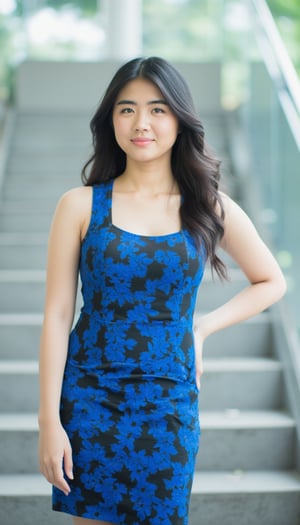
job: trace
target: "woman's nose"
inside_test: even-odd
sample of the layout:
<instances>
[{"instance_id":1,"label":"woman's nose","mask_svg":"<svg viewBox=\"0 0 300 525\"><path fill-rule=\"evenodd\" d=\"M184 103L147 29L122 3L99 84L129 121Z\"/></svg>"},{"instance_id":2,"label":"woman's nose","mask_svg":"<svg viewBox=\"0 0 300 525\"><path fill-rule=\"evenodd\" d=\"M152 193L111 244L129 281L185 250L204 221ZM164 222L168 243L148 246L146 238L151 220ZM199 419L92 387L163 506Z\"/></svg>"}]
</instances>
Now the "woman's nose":
<instances>
[{"instance_id":1,"label":"woman's nose","mask_svg":"<svg viewBox=\"0 0 300 525\"><path fill-rule=\"evenodd\" d=\"M145 131L149 129L149 123L147 115L143 112L144 113L137 114L136 117L135 121L134 126L135 131Z\"/></svg>"},{"instance_id":2,"label":"woman's nose","mask_svg":"<svg viewBox=\"0 0 300 525\"><path fill-rule=\"evenodd\" d=\"M137 126L135 127L135 131L147 131L148 127L144 125L145 126Z\"/></svg>"}]
</instances>

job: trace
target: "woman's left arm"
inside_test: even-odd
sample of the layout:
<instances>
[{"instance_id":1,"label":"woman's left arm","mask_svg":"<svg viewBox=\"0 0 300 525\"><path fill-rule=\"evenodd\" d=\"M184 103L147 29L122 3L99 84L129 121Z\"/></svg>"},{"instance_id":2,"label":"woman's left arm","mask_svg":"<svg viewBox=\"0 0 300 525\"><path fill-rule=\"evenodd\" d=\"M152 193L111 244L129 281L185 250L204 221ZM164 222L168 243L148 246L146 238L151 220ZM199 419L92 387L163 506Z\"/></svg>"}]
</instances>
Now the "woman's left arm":
<instances>
[{"instance_id":1,"label":"woman's left arm","mask_svg":"<svg viewBox=\"0 0 300 525\"><path fill-rule=\"evenodd\" d=\"M234 260L248 279L249 285L224 304L212 311L200 316L195 316L194 325L194 333L197 348L201 348L203 341L210 335L215 332L247 319L261 312L280 299L286 291L286 285L284 277L276 260L266 245L261 239L252 222L242 209L231 199L227 196L222 194L225 214L224 225L224 235L221 241L220 245Z\"/></svg>"}]
</instances>

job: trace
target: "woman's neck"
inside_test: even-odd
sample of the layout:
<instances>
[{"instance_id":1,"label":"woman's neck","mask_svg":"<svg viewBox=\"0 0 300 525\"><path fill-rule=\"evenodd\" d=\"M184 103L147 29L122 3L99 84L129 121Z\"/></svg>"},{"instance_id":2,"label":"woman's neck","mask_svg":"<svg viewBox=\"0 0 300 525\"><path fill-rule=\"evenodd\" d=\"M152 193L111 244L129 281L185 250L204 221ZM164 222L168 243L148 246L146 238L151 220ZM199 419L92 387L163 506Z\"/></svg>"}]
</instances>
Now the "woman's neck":
<instances>
[{"instance_id":1,"label":"woman's neck","mask_svg":"<svg viewBox=\"0 0 300 525\"><path fill-rule=\"evenodd\" d=\"M170 169L171 168L166 169L162 167L146 165L137 165L127 164L126 168L122 175L118 178L117 187L120 191L127 191L153 195L165 193L166 194L179 193L178 186Z\"/></svg>"}]
</instances>

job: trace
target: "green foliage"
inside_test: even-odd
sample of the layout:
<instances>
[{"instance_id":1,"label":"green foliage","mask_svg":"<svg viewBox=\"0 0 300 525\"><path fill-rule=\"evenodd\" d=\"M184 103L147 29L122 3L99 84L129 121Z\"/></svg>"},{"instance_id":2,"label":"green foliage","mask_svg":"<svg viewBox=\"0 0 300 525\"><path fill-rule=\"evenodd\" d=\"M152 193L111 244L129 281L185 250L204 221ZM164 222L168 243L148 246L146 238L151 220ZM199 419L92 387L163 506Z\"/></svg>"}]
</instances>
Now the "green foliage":
<instances>
[{"instance_id":1,"label":"green foliage","mask_svg":"<svg viewBox=\"0 0 300 525\"><path fill-rule=\"evenodd\" d=\"M97 0L43 0L42 7L48 6L54 9L59 9L67 5L78 8L84 16L93 16L97 12L98 6ZM23 16L26 11L26 0L16 0L16 14L19 16Z\"/></svg>"},{"instance_id":2,"label":"green foliage","mask_svg":"<svg viewBox=\"0 0 300 525\"><path fill-rule=\"evenodd\" d=\"M16 7L15 14L20 17L23 16L24 12L24 0L15 0L16 2Z\"/></svg>"},{"instance_id":3,"label":"green foliage","mask_svg":"<svg viewBox=\"0 0 300 525\"><path fill-rule=\"evenodd\" d=\"M12 98L13 68L11 64L11 58L13 53L12 49L11 36L11 31L9 27L6 22L6 17L0 14L0 47L1 51L0 56L0 100L8 100Z\"/></svg>"},{"instance_id":4,"label":"green foliage","mask_svg":"<svg viewBox=\"0 0 300 525\"><path fill-rule=\"evenodd\" d=\"M299 0L267 0L270 9L276 21L280 33L291 57L291 58L300 74L300 7Z\"/></svg>"},{"instance_id":5,"label":"green foliage","mask_svg":"<svg viewBox=\"0 0 300 525\"><path fill-rule=\"evenodd\" d=\"M300 21L300 9L299 0L266 0L269 6L272 13L275 17L279 17L284 16Z\"/></svg>"},{"instance_id":6,"label":"green foliage","mask_svg":"<svg viewBox=\"0 0 300 525\"><path fill-rule=\"evenodd\" d=\"M77 8L81 11L83 15L88 16L94 16L97 11L98 6L97 5L97 0L45 0L45 5L46 5L55 9L59 9L67 5L71 5L73 7Z\"/></svg>"}]
</instances>

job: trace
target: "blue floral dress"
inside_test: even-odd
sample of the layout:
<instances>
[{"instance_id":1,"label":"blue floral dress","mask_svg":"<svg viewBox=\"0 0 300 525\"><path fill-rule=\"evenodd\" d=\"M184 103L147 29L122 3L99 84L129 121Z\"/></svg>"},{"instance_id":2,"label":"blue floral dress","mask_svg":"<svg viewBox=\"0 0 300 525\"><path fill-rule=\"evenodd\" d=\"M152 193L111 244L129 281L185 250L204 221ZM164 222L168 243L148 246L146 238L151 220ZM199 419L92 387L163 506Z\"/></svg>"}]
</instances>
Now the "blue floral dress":
<instances>
[{"instance_id":1,"label":"blue floral dress","mask_svg":"<svg viewBox=\"0 0 300 525\"><path fill-rule=\"evenodd\" d=\"M203 275L205 260L204 250L198 252L188 231L158 236L144 236L124 231L112 224L111 211L113 180L93 187L92 215L88 231L81 247L80 272L84 305L77 323L71 333L61 396L61 419L72 444L74 468L74 480L69 480L71 492L67 497L58 488L53 487L53 509L89 519L104 520L120 525L186 525L188 521L188 508L199 437L198 399L192 326L197 290Z\"/></svg>"}]
</instances>

